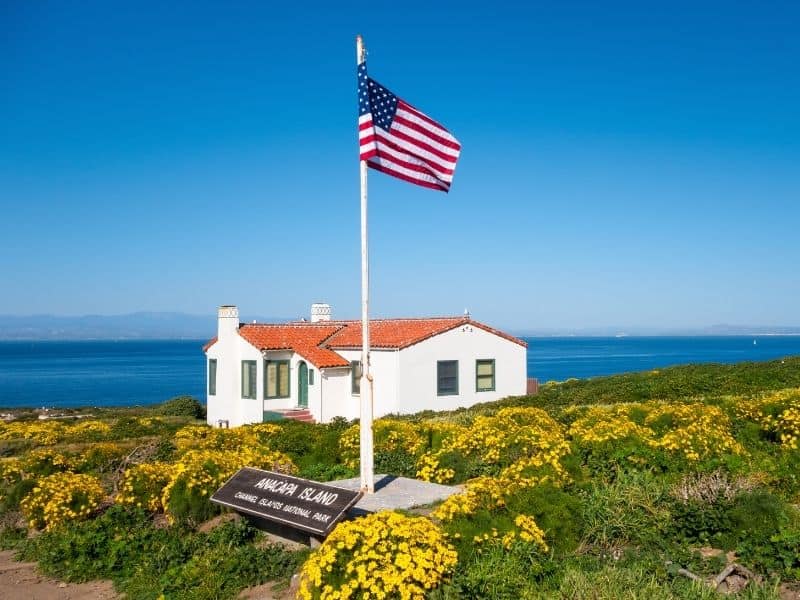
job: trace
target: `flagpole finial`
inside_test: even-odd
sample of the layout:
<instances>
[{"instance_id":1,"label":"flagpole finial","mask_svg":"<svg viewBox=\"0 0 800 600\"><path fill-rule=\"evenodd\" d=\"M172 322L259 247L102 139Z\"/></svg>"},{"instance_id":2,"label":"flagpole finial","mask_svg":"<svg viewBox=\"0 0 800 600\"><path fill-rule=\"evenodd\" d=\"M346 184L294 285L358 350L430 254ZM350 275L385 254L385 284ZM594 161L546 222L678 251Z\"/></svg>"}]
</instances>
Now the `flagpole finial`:
<instances>
[{"instance_id":1,"label":"flagpole finial","mask_svg":"<svg viewBox=\"0 0 800 600\"><path fill-rule=\"evenodd\" d=\"M357 34L356 39L357 60L357 64L360 64L365 61L366 55L366 50L363 41L363 37L359 34Z\"/></svg>"}]
</instances>

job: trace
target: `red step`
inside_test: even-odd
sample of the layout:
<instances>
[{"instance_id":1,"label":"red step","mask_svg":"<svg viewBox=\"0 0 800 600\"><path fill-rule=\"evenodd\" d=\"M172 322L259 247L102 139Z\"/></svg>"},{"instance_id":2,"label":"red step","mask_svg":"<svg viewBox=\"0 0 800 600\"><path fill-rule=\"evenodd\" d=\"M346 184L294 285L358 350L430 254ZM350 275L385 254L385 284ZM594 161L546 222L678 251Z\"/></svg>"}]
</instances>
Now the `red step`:
<instances>
[{"instance_id":1,"label":"red step","mask_svg":"<svg viewBox=\"0 0 800 600\"><path fill-rule=\"evenodd\" d=\"M280 413L285 418L303 422L312 423L316 422L312 413L307 409L280 409L273 411Z\"/></svg>"}]
</instances>

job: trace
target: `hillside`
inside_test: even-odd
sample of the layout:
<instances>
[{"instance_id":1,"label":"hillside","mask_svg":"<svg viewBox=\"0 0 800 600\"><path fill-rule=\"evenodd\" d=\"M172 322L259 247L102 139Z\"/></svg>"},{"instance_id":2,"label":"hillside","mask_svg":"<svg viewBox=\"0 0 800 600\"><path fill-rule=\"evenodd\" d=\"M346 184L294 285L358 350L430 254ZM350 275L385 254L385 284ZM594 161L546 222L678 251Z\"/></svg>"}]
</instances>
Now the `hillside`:
<instances>
[{"instance_id":1,"label":"hillside","mask_svg":"<svg viewBox=\"0 0 800 600\"><path fill-rule=\"evenodd\" d=\"M459 411L379 419L374 426L376 472L462 486L463 492L411 514L381 513L341 523L318 550L309 551L274 544L245 520L215 519L222 509L207 499L234 471L247 464L323 482L357 475L359 424L340 421L325 425L288 421L214 430L195 419L203 408L186 397L156 409L100 410L90 418L61 421L12 421L0 427L0 549L15 549L20 559L35 561L46 575L70 581L111 580L117 592L139 599L180 598L200 600L235 597L244 588L272 582L285 585L292 572L302 572L302 598L385 597L536 599L708 599L720 597L707 582L723 572L715 586L742 589L737 597L753 600L796 599L800 570L800 358L756 364L690 366L545 386L539 396L512 398Z\"/></svg>"}]
</instances>

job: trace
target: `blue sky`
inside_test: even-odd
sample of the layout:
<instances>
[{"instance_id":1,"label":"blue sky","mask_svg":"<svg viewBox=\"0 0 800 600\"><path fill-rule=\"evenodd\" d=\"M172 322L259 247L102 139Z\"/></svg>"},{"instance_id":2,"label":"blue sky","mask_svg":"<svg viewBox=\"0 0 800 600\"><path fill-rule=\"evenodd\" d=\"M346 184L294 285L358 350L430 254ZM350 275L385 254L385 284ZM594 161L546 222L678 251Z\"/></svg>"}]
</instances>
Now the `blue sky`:
<instances>
[{"instance_id":1,"label":"blue sky","mask_svg":"<svg viewBox=\"0 0 800 600\"><path fill-rule=\"evenodd\" d=\"M451 129L464 146L450 195L424 190L373 172L370 176L370 237L374 316L459 314L466 306L476 318L508 328L631 326L688 327L719 323L800 325L800 9L796 3L719 2L377 3L366 12L364 3L173 3L19 2L0 6L0 279L0 314L109 314L158 309L212 314L218 304L237 303L245 314L301 316L312 301L328 301L337 317L358 317L360 293L359 216L354 36L364 34L371 75Z\"/></svg>"}]
</instances>

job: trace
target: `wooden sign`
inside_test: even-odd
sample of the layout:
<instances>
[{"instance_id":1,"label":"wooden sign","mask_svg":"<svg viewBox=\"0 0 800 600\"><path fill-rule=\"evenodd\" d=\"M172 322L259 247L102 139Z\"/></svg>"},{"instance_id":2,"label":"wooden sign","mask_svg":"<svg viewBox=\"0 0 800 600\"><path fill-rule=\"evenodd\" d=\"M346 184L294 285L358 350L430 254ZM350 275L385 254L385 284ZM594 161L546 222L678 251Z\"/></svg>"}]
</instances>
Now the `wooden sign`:
<instances>
[{"instance_id":1,"label":"wooden sign","mask_svg":"<svg viewBox=\"0 0 800 600\"><path fill-rule=\"evenodd\" d=\"M232 476L223 486L212 495L211 501L250 515L260 517L311 533L326 536L344 515L362 497L362 492L344 489L274 472L248 467L244 467Z\"/></svg>"}]
</instances>

